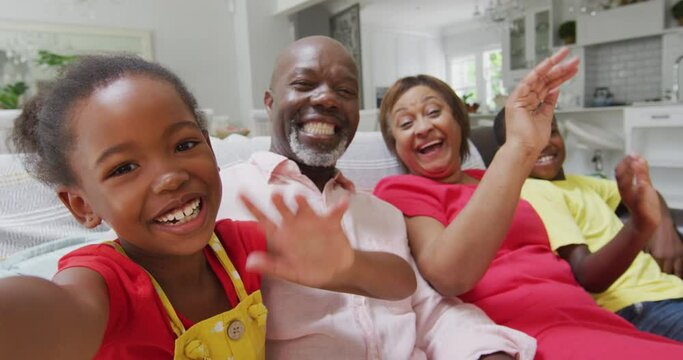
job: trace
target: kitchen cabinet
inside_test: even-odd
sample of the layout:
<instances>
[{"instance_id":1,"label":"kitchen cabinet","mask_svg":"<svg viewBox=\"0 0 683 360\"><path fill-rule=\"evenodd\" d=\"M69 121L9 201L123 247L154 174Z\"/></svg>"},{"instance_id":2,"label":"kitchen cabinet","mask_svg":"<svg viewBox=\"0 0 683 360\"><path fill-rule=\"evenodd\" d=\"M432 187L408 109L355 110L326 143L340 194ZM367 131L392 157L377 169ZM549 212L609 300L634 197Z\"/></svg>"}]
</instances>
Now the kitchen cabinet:
<instances>
[{"instance_id":1,"label":"kitchen cabinet","mask_svg":"<svg viewBox=\"0 0 683 360\"><path fill-rule=\"evenodd\" d=\"M683 209L683 140L683 103L682 105L637 107L626 108L624 114L625 145L627 153L638 153L647 159L650 167L650 174L654 185L665 199L670 208Z\"/></svg>"},{"instance_id":2,"label":"kitchen cabinet","mask_svg":"<svg viewBox=\"0 0 683 360\"><path fill-rule=\"evenodd\" d=\"M664 28L664 0L651 0L647 1L598 12L583 14L579 15L577 19L577 43L583 46L661 34Z\"/></svg>"},{"instance_id":3,"label":"kitchen cabinet","mask_svg":"<svg viewBox=\"0 0 683 360\"><path fill-rule=\"evenodd\" d=\"M665 33L662 38L662 69L661 76L662 94L671 96L674 82L678 81L680 87L683 87L683 62L681 65L678 79L674 79L673 65L678 58L683 55L683 29L675 29ZM683 95L682 91L679 96ZM665 95L665 100L668 100Z\"/></svg>"},{"instance_id":4,"label":"kitchen cabinet","mask_svg":"<svg viewBox=\"0 0 683 360\"><path fill-rule=\"evenodd\" d=\"M420 34L375 28L367 25L362 32L363 70L363 89L364 107L368 109L377 107L377 98L379 89L390 87L398 78L418 74L428 74L445 80L445 56L438 37L426 34Z\"/></svg>"},{"instance_id":5,"label":"kitchen cabinet","mask_svg":"<svg viewBox=\"0 0 683 360\"><path fill-rule=\"evenodd\" d=\"M503 46L504 74L504 80L506 88L511 89L531 68L550 55L552 50L551 17L551 10L548 6L529 10L522 16L512 20L510 28L504 36Z\"/></svg>"},{"instance_id":6,"label":"kitchen cabinet","mask_svg":"<svg viewBox=\"0 0 683 360\"><path fill-rule=\"evenodd\" d=\"M585 49L579 46L570 46L568 58L577 57L579 58L579 70L577 74L566 82L560 87L560 94L558 99L557 108L560 109L579 109L585 106L585 95L586 72Z\"/></svg>"}]
</instances>

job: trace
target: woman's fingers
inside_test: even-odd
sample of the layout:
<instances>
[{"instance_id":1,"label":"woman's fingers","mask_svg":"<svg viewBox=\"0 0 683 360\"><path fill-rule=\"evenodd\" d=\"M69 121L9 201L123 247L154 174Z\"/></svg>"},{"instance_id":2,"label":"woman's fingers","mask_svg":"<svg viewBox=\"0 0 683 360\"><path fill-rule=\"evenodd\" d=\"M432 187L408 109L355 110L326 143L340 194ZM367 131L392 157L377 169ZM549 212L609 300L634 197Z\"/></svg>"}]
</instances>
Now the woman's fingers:
<instances>
[{"instance_id":1,"label":"woman's fingers","mask_svg":"<svg viewBox=\"0 0 683 360\"><path fill-rule=\"evenodd\" d=\"M559 87L565 82L574 76L578 71L579 60L577 56L562 64L556 64L551 67L546 66L552 63L551 61L545 62L535 68L522 80L521 84L525 84L528 88L528 91L536 94L538 102L542 102L548 93Z\"/></svg>"},{"instance_id":2,"label":"woman's fingers","mask_svg":"<svg viewBox=\"0 0 683 360\"><path fill-rule=\"evenodd\" d=\"M538 109L540 105L546 102L553 106L556 104L557 100L559 88L561 85L576 74L578 70L578 58L574 58L567 63L558 65L550 70L546 73L541 73L538 69L534 69L517 87L513 93L513 98L516 106L524 108L531 111Z\"/></svg>"},{"instance_id":3,"label":"woman's fingers","mask_svg":"<svg viewBox=\"0 0 683 360\"><path fill-rule=\"evenodd\" d=\"M563 47L550 57L544 60L532 69L530 73L525 76L522 81L525 82L534 83L545 78L550 71L554 67L562 61L569 53L569 48Z\"/></svg>"},{"instance_id":4,"label":"woman's fingers","mask_svg":"<svg viewBox=\"0 0 683 360\"><path fill-rule=\"evenodd\" d=\"M558 100L559 96L559 89L554 89L548 93L543 100L540 107L537 111L544 115L553 116L555 110L555 106Z\"/></svg>"},{"instance_id":5,"label":"woman's fingers","mask_svg":"<svg viewBox=\"0 0 683 360\"><path fill-rule=\"evenodd\" d=\"M573 57L572 59L551 69L547 76L548 82L544 85L549 89L559 88L564 82L573 77L578 71L579 57Z\"/></svg>"},{"instance_id":6,"label":"woman's fingers","mask_svg":"<svg viewBox=\"0 0 683 360\"><path fill-rule=\"evenodd\" d=\"M539 95L532 90L529 85L525 83L521 83L517 88L511 97L511 99L513 102L513 107L518 108L523 108L529 111L533 111L537 109L541 102Z\"/></svg>"}]
</instances>

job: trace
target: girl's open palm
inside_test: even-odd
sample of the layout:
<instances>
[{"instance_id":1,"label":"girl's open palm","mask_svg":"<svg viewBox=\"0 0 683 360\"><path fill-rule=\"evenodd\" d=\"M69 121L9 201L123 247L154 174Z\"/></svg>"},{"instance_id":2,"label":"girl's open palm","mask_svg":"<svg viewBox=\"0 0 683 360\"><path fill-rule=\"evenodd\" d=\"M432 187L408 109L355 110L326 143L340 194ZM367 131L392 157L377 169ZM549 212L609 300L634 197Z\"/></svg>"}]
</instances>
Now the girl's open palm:
<instances>
[{"instance_id":1,"label":"girl's open palm","mask_svg":"<svg viewBox=\"0 0 683 360\"><path fill-rule=\"evenodd\" d=\"M258 222L265 233L268 241L267 252L254 252L247 258L247 269L310 287L324 287L339 274L351 268L354 261L354 252L341 226L342 217L348 207L348 201L344 200L330 209L327 214L318 215L303 196L296 196L297 209L293 211L288 208L281 194L273 194L271 199L282 219L279 225L272 221L243 194L239 197Z\"/></svg>"},{"instance_id":2,"label":"girl's open palm","mask_svg":"<svg viewBox=\"0 0 683 360\"><path fill-rule=\"evenodd\" d=\"M517 86L508 99L505 107L506 129L506 142L510 140L521 143L534 150L540 150L547 144L551 131L551 122L559 94L559 87L578 72L578 58L574 58L564 63L560 63L569 53L568 48L563 48L556 53L536 66Z\"/></svg>"}]
</instances>

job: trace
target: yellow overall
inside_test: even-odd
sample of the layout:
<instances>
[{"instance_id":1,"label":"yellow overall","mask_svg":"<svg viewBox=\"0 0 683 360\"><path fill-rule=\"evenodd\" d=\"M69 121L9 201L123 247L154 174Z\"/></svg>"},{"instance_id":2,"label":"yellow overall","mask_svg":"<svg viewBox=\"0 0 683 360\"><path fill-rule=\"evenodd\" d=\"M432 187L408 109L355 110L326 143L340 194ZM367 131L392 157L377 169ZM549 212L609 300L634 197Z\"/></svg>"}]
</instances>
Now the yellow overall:
<instances>
[{"instance_id":1,"label":"yellow overall","mask_svg":"<svg viewBox=\"0 0 683 360\"><path fill-rule=\"evenodd\" d=\"M267 311L262 301L261 292L258 290L248 295L238 273L228 257L218 238L214 233L208 243L232 281L240 302L237 306L230 310L197 323L186 330L177 315L168 298L155 279L148 273L153 284L168 315L171 327L176 335L174 360L254 359L265 359L265 336ZM106 242L120 253L126 256L125 252L117 242Z\"/></svg>"}]
</instances>

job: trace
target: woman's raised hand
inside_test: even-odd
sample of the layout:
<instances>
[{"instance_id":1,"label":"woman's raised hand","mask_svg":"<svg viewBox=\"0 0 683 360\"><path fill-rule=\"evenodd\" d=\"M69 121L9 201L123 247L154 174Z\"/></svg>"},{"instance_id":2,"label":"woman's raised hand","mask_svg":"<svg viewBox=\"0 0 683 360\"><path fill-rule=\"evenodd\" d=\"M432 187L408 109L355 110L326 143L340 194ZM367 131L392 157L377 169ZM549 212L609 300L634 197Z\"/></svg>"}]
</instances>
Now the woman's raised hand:
<instances>
[{"instance_id":1,"label":"woman's raised hand","mask_svg":"<svg viewBox=\"0 0 683 360\"><path fill-rule=\"evenodd\" d=\"M267 252L254 252L247 258L247 269L310 287L324 287L353 265L355 253L341 227L341 219L349 205L347 200L342 201L323 215L318 215L303 196L296 196L297 209L293 211L285 204L282 194L272 194L271 200L282 218L279 225L272 221L243 194L239 197L258 222L265 233L268 241Z\"/></svg>"},{"instance_id":2,"label":"woman's raised hand","mask_svg":"<svg viewBox=\"0 0 683 360\"><path fill-rule=\"evenodd\" d=\"M564 63L560 63L569 53L568 48L562 48L552 56L543 61L527 74L510 95L505 106L506 130L506 143L512 142L520 144L533 152L540 152L547 144L551 131L551 124L555 107L559 94L559 87L577 73L579 60L575 57Z\"/></svg>"}]
</instances>

